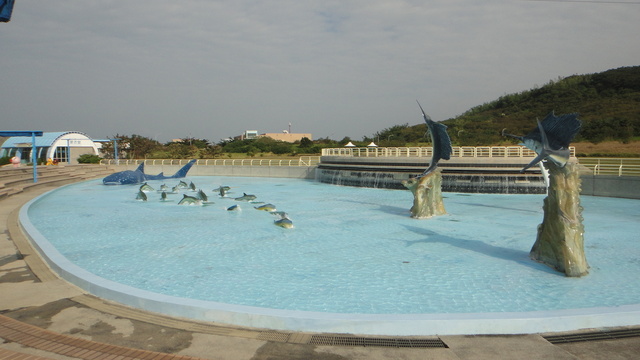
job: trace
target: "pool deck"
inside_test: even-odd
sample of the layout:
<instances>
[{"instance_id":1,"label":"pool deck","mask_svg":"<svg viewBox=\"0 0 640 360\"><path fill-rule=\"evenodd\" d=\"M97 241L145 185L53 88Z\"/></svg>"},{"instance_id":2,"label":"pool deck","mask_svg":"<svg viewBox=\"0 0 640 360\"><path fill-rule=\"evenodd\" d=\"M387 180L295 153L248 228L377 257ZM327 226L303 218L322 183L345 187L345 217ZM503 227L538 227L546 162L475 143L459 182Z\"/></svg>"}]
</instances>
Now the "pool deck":
<instances>
[{"instance_id":1,"label":"pool deck","mask_svg":"<svg viewBox=\"0 0 640 360\"><path fill-rule=\"evenodd\" d=\"M55 187L41 186L0 200L0 325L0 359L293 359L516 359L636 359L640 351L640 326L611 329L596 329L579 333L563 334L501 335L483 336L469 335L409 337L360 336L356 334L316 334L236 327L174 318L142 311L99 299L57 277L31 247L19 228L17 214L21 206L31 199ZM576 342L556 342L564 339L574 339L582 335Z\"/></svg>"}]
</instances>

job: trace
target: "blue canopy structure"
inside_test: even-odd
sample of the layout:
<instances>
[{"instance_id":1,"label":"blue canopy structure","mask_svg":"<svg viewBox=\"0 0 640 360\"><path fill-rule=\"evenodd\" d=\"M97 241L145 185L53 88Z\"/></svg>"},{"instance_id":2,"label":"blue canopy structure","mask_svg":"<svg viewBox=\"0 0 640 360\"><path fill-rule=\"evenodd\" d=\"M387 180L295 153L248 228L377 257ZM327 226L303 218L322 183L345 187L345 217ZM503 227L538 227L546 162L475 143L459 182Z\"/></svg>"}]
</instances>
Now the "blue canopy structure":
<instances>
[{"instance_id":1,"label":"blue canopy structure","mask_svg":"<svg viewBox=\"0 0 640 360\"><path fill-rule=\"evenodd\" d=\"M35 137L43 137L43 131L0 131L0 136L31 136L32 151L31 152L32 157L33 173L33 180L35 184L37 182L36 153L36 148Z\"/></svg>"},{"instance_id":2,"label":"blue canopy structure","mask_svg":"<svg viewBox=\"0 0 640 360\"><path fill-rule=\"evenodd\" d=\"M14 3L14 0L0 0L0 22L8 22L10 21Z\"/></svg>"}]
</instances>

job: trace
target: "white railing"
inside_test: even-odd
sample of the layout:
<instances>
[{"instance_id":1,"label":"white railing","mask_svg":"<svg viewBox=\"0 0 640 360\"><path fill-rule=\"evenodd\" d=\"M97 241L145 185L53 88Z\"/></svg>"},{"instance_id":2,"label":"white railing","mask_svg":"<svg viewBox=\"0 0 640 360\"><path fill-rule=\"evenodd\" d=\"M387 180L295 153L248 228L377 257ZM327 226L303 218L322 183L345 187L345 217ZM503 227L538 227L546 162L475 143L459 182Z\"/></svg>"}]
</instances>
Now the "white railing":
<instances>
[{"instance_id":1,"label":"white railing","mask_svg":"<svg viewBox=\"0 0 640 360\"><path fill-rule=\"evenodd\" d=\"M383 157L432 157L432 147L417 147L379 148L331 148L323 149L322 156L351 156L356 157L360 156ZM640 176L640 158L597 158L579 157L579 163L592 171L594 175L636 176ZM203 166L304 166L308 167L318 165L320 161L320 156L302 156L295 159L199 159L196 164ZM535 157L535 153L527 148L520 146L510 146L508 147L454 147L452 157ZM190 159L119 159L119 165L138 165L144 161L145 165L186 165ZM113 165L117 162L112 159L103 159L100 164L107 165ZM575 147L570 147L571 156L575 156Z\"/></svg>"},{"instance_id":2,"label":"white railing","mask_svg":"<svg viewBox=\"0 0 640 360\"><path fill-rule=\"evenodd\" d=\"M603 175L626 176L640 176L640 158L579 158L579 163L592 171L594 175Z\"/></svg>"},{"instance_id":3,"label":"white railing","mask_svg":"<svg viewBox=\"0 0 640 360\"><path fill-rule=\"evenodd\" d=\"M363 147L359 148L326 148L322 150L322 156L370 157L431 157L433 153L432 147ZM484 147L452 147L452 157L536 157L535 152L523 146L488 146ZM570 147L571 156L575 156L575 147Z\"/></svg>"},{"instance_id":4,"label":"white railing","mask_svg":"<svg viewBox=\"0 0 640 360\"><path fill-rule=\"evenodd\" d=\"M318 164L320 160L320 156L302 156L295 159L206 159L198 159L195 165L204 166L308 166L314 166ZM104 159L99 163L106 165L138 165L143 162L147 165L151 166L174 165L185 165L191 160L187 159L119 159L117 162L113 159Z\"/></svg>"}]
</instances>

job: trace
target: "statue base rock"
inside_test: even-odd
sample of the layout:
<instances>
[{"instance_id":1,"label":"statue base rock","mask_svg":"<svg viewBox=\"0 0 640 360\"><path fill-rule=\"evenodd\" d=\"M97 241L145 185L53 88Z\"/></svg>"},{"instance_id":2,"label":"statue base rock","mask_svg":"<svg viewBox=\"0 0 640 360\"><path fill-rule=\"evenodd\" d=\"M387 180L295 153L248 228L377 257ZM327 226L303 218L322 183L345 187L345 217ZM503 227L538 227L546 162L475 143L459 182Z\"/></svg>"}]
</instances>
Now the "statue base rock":
<instances>
[{"instance_id":1,"label":"statue base rock","mask_svg":"<svg viewBox=\"0 0 640 360\"><path fill-rule=\"evenodd\" d=\"M424 176L402 181L402 184L412 192L414 197L413 205L410 210L412 218L420 219L429 218L435 216L446 214L442 198L442 175L440 169L437 169Z\"/></svg>"},{"instance_id":2,"label":"statue base rock","mask_svg":"<svg viewBox=\"0 0 640 360\"><path fill-rule=\"evenodd\" d=\"M580 204L580 188L581 184L576 162L569 162L562 168L547 160L545 165L549 171L549 184L548 195L543 204L544 215L543 222L538 227L537 239L530 252L530 257L534 260L545 264L570 277L580 277L588 274L588 266L584 251L584 230L582 214L582 208Z\"/></svg>"}]
</instances>

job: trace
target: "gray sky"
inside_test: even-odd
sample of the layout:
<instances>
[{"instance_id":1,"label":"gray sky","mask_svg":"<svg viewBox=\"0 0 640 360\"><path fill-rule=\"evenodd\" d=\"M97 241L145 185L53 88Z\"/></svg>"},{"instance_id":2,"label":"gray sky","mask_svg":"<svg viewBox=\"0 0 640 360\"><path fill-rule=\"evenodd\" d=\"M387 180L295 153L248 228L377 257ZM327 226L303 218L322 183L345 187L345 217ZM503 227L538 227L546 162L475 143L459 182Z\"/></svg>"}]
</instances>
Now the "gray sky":
<instances>
[{"instance_id":1,"label":"gray sky","mask_svg":"<svg viewBox=\"0 0 640 360\"><path fill-rule=\"evenodd\" d=\"M292 124L292 132L312 133L313 138L326 137L339 140L346 136L356 140L397 124L421 124L422 120L416 98L434 120L446 120L505 94L527 90L564 76L598 72L614 68L640 64L640 2L602 1L581 2L506 0L338 0L309 1L299 0L184 0L180 1L146 0L63 0L51 1L17 0L10 23L0 23L0 130L82 131L94 138L136 134L163 141L191 136L215 141L250 130L280 132Z\"/></svg>"}]
</instances>

